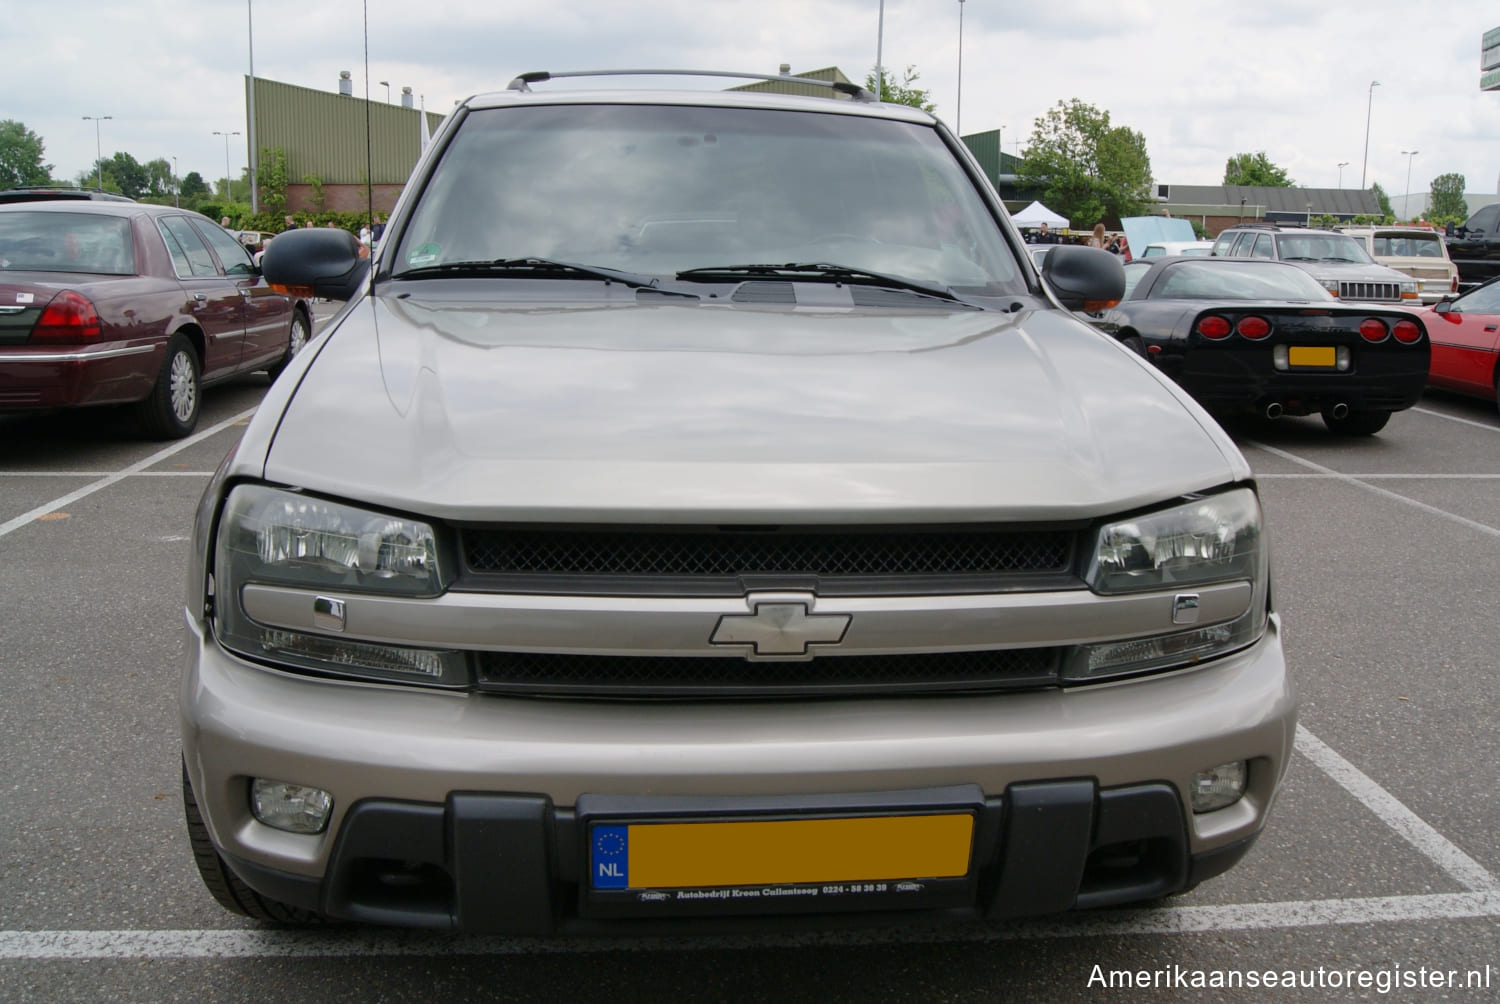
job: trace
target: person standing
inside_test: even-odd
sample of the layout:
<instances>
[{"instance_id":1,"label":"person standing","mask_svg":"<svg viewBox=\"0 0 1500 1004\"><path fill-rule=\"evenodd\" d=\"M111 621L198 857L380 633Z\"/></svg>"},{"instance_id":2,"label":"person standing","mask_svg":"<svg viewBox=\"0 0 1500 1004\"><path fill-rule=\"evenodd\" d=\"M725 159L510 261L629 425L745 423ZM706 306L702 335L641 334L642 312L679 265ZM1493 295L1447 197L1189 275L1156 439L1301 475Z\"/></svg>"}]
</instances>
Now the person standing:
<instances>
[{"instance_id":1,"label":"person standing","mask_svg":"<svg viewBox=\"0 0 1500 1004\"><path fill-rule=\"evenodd\" d=\"M289 214L285 216L284 223L284 229L290 230L300 228L300 224L298 224L292 215Z\"/></svg>"},{"instance_id":2,"label":"person standing","mask_svg":"<svg viewBox=\"0 0 1500 1004\"><path fill-rule=\"evenodd\" d=\"M1088 243L1090 247L1094 247L1103 249L1107 247L1105 226L1102 222L1098 222L1093 229L1093 234Z\"/></svg>"}]
</instances>

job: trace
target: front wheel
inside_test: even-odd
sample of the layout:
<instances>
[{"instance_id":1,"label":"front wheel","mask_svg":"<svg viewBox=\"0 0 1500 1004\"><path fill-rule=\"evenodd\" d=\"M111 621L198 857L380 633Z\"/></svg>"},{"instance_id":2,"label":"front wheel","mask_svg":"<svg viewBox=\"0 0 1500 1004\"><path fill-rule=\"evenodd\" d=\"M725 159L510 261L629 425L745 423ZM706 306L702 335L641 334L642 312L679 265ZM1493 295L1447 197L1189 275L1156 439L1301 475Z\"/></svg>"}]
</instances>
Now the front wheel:
<instances>
[{"instance_id":1,"label":"front wheel","mask_svg":"<svg viewBox=\"0 0 1500 1004\"><path fill-rule=\"evenodd\" d=\"M307 316L300 310L294 310L287 340L287 349L285 355L267 369L268 375L273 382L306 344L310 336L310 326Z\"/></svg>"},{"instance_id":2,"label":"front wheel","mask_svg":"<svg viewBox=\"0 0 1500 1004\"><path fill-rule=\"evenodd\" d=\"M237 877L227 866L213 845L207 826L197 805L185 764L182 766L182 790L188 834L199 874L211 895L228 911L260 921L293 926L315 925L324 922L320 915L272 900L258 894Z\"/></svg>"},{"instance_id":3,"label":"front wheel","mask_svg":"<svg viewBox=\"0 0 1500 1004\"><path fill-rule=\"evenodd\" d=\"M149 395L136 405L136 416L143 431L153 438L176 439L185 437L193 431L198 421L201 395L199 359L193 347L183 335L175 334L168 340L164 360Z\"/></svg>"},{"instance_id":4,"label":"front wheel","mask_svg":"<svg viewBox=\"0 0 1500 1004\"><path fill-rule=\"evenodd\" d=\"M1390 411L1362 410L1351 410L1342 418L1334 417L1332 409L1323 409L1322 418L1331 433L1346 436L1367 436L1375 434L1385 427L1391 416Z\"/></svg>"}]
</instances>

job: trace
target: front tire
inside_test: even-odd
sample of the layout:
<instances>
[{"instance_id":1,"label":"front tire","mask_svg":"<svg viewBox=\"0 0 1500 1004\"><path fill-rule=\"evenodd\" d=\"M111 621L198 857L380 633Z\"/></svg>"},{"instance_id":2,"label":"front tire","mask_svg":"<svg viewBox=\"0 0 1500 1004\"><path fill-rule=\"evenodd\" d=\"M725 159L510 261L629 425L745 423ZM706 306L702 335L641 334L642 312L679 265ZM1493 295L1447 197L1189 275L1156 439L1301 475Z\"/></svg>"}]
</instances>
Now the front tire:
<instances>
[{"instance_id":1,"label":"front tire","mask_svg":"<svg viewBox=\"0 0 1500 1004\"><path fill-rule=\"evenodd\" d=\"M1365 410L1350 410L1343 419L1333 417L1332 409L1326 409L1322 411L1323 421L1331 433L1344 436L1367 436L1375 434L1385 427L1393 413L1387 411Z\"/></svg>"},{"instance_id":2,"label":"front tire","mask_svg":"<svg viewBox=\"0 0 1500 1004\"><path fill-rule=\"evenodd\" d=\"M194 348L184 336L177 334L168 339L164 360L149 395L136 405L136 417L143 431L153 439L179 439L191 434L198 421L201 401L200 362Z\"/></svg>"},{"instance_id":3,"label":"front tire","mask_svg":"<svg viewBox=\"0 0 1500 1004\"><path fill-rule=\"evenodd\" d=\"M310 337L310 324L306 314L300 310L294 310L288 336L286 353L282 358L267 369L268 376L273 382L307 343Z\"/></svg>"},{"instance_id":4,"label":"front tire","mask_svg":"<svg viewBox=\"0 0 1500 1004\"><path fill-rule=\"evenodd\" d=\"M230 871L214 847L206 825L198 808L185 765L182 769L182 789L187 828L196 865L205 886L218 903L231 912L260 921L291 926L306 926L324 923L320 915L272 900L258 894Z\"/></svg>"}]
</instances>

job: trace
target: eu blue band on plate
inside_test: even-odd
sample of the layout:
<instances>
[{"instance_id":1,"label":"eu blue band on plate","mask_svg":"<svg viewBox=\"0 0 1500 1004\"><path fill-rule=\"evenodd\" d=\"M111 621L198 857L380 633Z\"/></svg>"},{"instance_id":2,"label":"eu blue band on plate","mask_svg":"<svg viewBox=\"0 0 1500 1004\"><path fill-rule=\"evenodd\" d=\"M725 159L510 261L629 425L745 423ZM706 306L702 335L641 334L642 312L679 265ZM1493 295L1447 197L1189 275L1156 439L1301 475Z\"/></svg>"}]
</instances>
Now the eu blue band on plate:
<instances>
[{"instance_id":1,"label":"eu blue band on plate","mask_svg":"<svg viewBox=\"0 0 1500 1004\"><path fill-rule=\"evenodd\" d=\"M591 857L592 884L595 889L628 889L628 826L615 826L595 826L592 831Z\"/></svg>"}]
</instances>

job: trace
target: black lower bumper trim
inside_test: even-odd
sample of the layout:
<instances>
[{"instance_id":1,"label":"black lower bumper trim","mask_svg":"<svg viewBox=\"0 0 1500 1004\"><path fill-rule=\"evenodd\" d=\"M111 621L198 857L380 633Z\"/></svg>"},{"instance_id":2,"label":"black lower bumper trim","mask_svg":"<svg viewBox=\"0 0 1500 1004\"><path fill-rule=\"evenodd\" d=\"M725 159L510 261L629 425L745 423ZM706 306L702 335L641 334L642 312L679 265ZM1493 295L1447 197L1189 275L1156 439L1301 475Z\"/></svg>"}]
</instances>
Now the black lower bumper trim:
<instances>
[{"instance_id":1,"label":"black lower bumper trim","mask_svg":"<svg viewBox=\"0 0 1500 1004\"><path fill-rule=\"evenodd\" d=\"M905 811L964 803L972 806L975 818L971 875L910 900L911 909L896 909L879 897L810 913L801 898L781 897L785 909L716 910L714 897L683 898L692 908L626 913L589 908L590 894L584 887L587 816L534 793L455 792L442 805L367 799L346 813L323 880L285 873L226 856L226 864L248 885L266 897L328 917L374 924L513 936L589 933L646 934L702 931L694 915L712 916L715 930L799 929L805 927L1017 918L1159 898L1220 874L1244 857L1256 836L1199 855L1188 853L1186 813L1174 786L1162 782L1101 790L1088 778L1012 785L1002 797L985 798L974 788L784 799L683 799L681 804L701 816L705 801L721 802L726 813L743 812L752 802L756 812ZM579 802L611 813L622 804L633 818L647 802L591 797ZM653 799L646 811L672 814L673 799Z\"/></svg>"}]
</instances>

